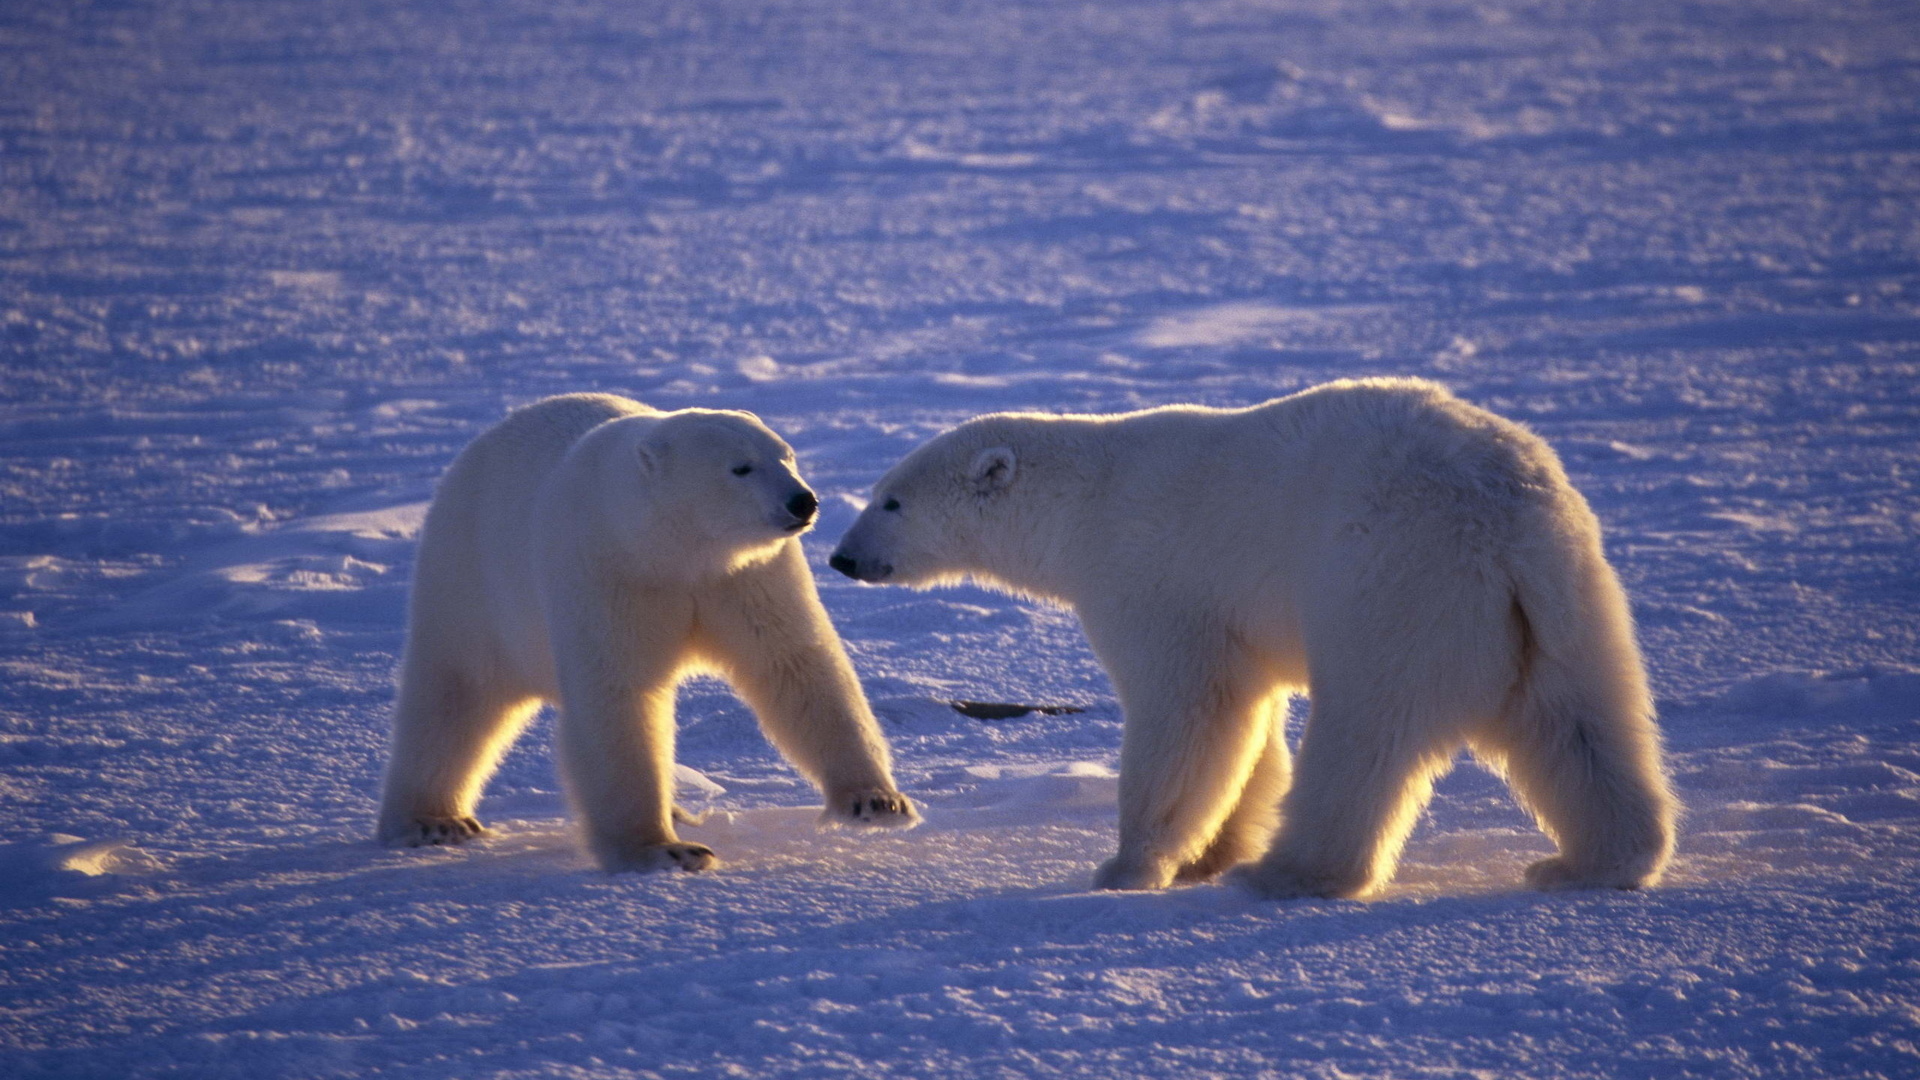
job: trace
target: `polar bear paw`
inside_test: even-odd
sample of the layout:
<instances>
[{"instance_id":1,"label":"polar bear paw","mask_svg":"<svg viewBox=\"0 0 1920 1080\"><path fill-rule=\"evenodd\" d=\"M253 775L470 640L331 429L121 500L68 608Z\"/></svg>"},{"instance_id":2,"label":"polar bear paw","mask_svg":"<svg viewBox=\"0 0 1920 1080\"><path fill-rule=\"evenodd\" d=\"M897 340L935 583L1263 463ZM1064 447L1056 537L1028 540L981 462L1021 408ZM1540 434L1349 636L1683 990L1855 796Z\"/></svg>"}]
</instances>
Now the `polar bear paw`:
<instances>
[{"instance_id":1,"label":"polar bear paw","mask_svg":"<svg viewBox=\"0 0 1920 1080\"><path fill-rule=\"evenodd\" d=\"M1158 860L1147 860L1125 855L1116 855L1103 864L1095 873L1093 884L1095 889L1117 891L1146 891L1165 889L1173 880L1173 868Z\"/></svg>"},{"instance_id":2,"label":"polar bear paw","mask_svg":"<svg viewBox=\"0 0 1920 1080\"><path fill-rule=\"evenodd\" d=\"M1258 857L1259 852L1250 845L1224 839L1217 841L1198 858L1180 867L1173 880L1180 884L1193 884L1210 882L1232 868Z\"/></svg>"},{"instance_id":3,"label":"polar bear paw","mask_svg":"<svg viewBox=\"0 0 1920 1080\"><path fill-rule=\"evenodd\" d=\"M829 797L820 820L822 827L833 828L843 826L885 829L907 829L920 825L921 819L917 809L909 798L895 791L884 789L868 789L841 793Z\"/></svg>"},{"instance_id":4,"label":"polar bear paw","mask_svg":"<svg viewBox=\"0 0 1920 1080\"><path fill-rule=\"evenodd\" d=\"M1268 900L1352 898L1366 891L1365 886L1327 875L1317 875L1260 863L1241 865L1227 872L1224 878L1225 883Z\"/></svg>"},{"instance_id":5,"label":"polar bear paw","mask_svg":"<svg viewBox=\"0 0 1920 1080\"><path fill-rule=\"evenodd\" d=\"M717 866L719 861L712 849L702 844L682 842L672 842L631 847L605 859L604 864L608 872L624 872L647 873L676 870L695 872L707 870Z\"/></svg>"},{"instance_id":6,"label":"polar bear paw","mask_svg":"<svg viewBox=\"0 0 1920 1080\"><path fill-rule=\"evenodd\" d=\"M1624 868L1609 870L1579 869L1563 856L1554 856L1537 862L1528 867L1524 876L1527 886L1543 891L1560 891L1609 888L1628 890L1637 889L1646 883L1647 874Z\"/></svg>"},{"instance_id":7,"label":"polar bear paw","mask_svg":"<svg viewBox=\"0 0 1920 1080\"><path fill-rule=\"evenodd\" d=\"M470 839L487 835L488 831L474 816L416 817L386 839L389 844L410 847L459 845Z\"/></svg>"}]
</instances>

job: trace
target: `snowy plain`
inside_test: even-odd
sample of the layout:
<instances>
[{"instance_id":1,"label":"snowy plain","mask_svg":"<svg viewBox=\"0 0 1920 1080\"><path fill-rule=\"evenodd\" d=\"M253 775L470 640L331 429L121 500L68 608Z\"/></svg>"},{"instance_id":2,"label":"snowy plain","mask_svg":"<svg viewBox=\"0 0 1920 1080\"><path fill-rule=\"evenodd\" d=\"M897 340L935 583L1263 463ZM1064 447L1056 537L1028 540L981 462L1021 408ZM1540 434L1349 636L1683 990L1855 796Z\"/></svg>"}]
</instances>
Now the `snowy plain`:
<instances>
[{"instance_id":1,"label":"snowy plain","mask_svg":"<svg viewBox=\"0 0 1920 1080\"><path fill-rule=\"evenodd\" d=\"M1900 1077L1920 1074L1920 15L1906 0L1302 0L900 1L884 0L48 0L0 7L0 1074L9 1077ZM1547 845L1493 779L1466 763L1443 782L1393 887L1373 902L1264 903L1217 885L1133 895L1086 890L1113 839L1119 711L1070 614L970 589L920 593L853 585L823 563L874 478L915 443L979 411L1250 404L1335 377L1423 374L1544 434L1595 506L1632 597L1689 819L1668 883L1640 894L1533 895L1517 876ZM724 868L706 876L606 877L570 843L543 719L510 755L481 808L498 836L465 848L389 852L368 839L413 540L432 483L461 445L517 403L579 389L757 412L791 441L826 508L806 547L927 825L881 838L814 831L810 797L719 683L682 693L680 762ZM980 722L947 708L950 698L1071 705L1082 712Z\"/></svg>"}]
</instances>

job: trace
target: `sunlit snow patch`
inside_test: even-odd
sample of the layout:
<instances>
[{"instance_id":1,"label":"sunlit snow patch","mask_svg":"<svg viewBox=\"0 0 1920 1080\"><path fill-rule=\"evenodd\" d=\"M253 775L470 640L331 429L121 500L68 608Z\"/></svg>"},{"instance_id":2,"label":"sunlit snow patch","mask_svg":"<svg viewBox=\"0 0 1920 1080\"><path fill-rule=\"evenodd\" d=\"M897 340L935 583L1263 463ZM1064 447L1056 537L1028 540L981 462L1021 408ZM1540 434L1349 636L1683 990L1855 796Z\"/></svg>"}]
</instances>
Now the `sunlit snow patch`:
<instances>
[{"instance_id":1,"label":"sunlit snow patch","mask_svg":"<svg viewBox=\"0 0 1920 1080\"><path fill-rule=\"evenodd\" d=\"M1706 705L1711 712L1783 719L1807 718L1888 719L1920 719L1920 670L1869 667L1846 671L1780 671L1740 681Z\"/></svg>"},{"instance_id":2,"label":"sunlit snow patch","mask_svg":"<svg viewBox=\"0 0 1920 1080\"><path fill-rule=\"evenodd\" d=\"M87 840L77 836L57 833L49 836L45 844L23 843L0 846L0 906L11 907L34 905L56 897L79 898L113 890L114 886L107 878L158 873L166 866L157 856L139 849L128 839Z\"/></svg>"},{"instance_id":3,"label":"sunlit snow patch","mask_svg":"<svg viewBox=\"0 0 1920 1080\"><path fill-rule=\"evenodd\" d=\"M1277 341L1287 331L1318 330L1355 312L1354 308L1314 308L1292 307L1256 302L1234 302L1156 318L1136 338L1142 346L1154 348L1217 347Z\"/></svg>"},{"instance_id":4,"label":"sunlit snow patch","mask_svg":"<svg viewBox=\"0 0 1920 1080\"><path fill-rule=\"evenodd\" d=\"M1118 774L1110 767L1095 762L1077 761L1061 764L1010 765L983 764L965 767L964 773L981 781L973 791L971 800L976 807L993 809L1019 808L1036 813L1043 809L1066 811L1108 810L1117 806Z\"/></svg>"},{"instance_id":5,"label":"sunlit snow patch","mask_svg":"<svg viewBox=\"0 0 1920 1080\"><path fill-rule=\"evenodd\" d=\"M409 564L427 504L420 502L365 511L318 516L289 522L277 529L219 546L191 562L184 574L128 601L104 620L113 624L175 621L186 612L208 613L227 618L319 619L330 621L399 623L404 609L405 574L393 572Z\"/></svg>"},{"instance_id":6,"label":"sunlit snow patch","mask_svg":"<svg viewBox=\"0 0 1920 1080\"><path fill-rule=\"evenodd\" d=\"M903 141L899 153L907 160L918 162L949 165L972 169L1002 169L1031 167L1040 160L1035 154L1020 152L947 151L910 138Z\"/></svg>"},{"instance_id":7,"label":"sunlit snow patch","mask_svg":"<svg viewBox=\"0 0 1920 1080\"><path fill-rule=\"evenodd\" d=\"M683 764L675 763L674 768L675 803L698 820L710 812L714 800L726 794L727 789L700 771Z\"/></svg>"}]
</instances>

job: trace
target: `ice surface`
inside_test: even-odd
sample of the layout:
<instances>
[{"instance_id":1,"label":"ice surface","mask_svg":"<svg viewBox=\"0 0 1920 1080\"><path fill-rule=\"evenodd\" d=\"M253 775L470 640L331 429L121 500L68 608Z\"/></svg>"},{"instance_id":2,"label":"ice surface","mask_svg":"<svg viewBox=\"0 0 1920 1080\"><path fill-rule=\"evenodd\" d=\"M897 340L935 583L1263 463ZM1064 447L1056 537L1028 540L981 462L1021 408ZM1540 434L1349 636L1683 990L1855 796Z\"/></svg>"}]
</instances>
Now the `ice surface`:
<instances>
[{"instance_id":1,"label":"ice surface","mask_svg":"<svg viewBox=\"0 0 1920 1080\"><path fill-rule=\"evenodd\" d=\"M1920 186L1920 26L1910 3L1239 0L906 3L889 0L73 1L0 8L0 1075L98 1077L1201 1076L1910 1077L1920 1065ZM923 594L853 585L823 563L883 468L922 439L978 411L1251 403L1334 377L1424 374L1543 433L1593 502L1633 599L1689 817L1670 883L1642 894L1534 896L1516 883L1549 845L1490 776L1466 764L1444 780L1393 887L1377 902L1266 904L1211 885L1140 896L1085 891L1113 842L1119 709L1070 614L965 588ZM506 760L481 809L496 835L467 848L388 852L367 842L414 536L436 477L462 444L516 403L581 389L758 412L791 440L823 506L808 552L927 825L884 837L815 830L816 803L721 684L697 680L681 693L680 796L725 864L708 877L606 878L578 854L540 720ZM978 722L947 707L952 699L1077 705L1083 713Z\"/></svg>"}]
</instances>

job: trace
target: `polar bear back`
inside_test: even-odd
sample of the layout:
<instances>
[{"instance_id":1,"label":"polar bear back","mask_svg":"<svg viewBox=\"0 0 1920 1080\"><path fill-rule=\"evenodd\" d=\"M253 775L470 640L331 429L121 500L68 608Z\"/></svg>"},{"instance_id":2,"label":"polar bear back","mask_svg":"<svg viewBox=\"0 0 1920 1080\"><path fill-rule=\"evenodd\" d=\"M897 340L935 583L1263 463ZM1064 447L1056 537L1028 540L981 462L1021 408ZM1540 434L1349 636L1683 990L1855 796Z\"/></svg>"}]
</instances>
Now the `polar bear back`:
<instances>
[{"instance_id":1,"label":"polar bear back","mask_svg":"<svg viewBox=\"0 0 1920 1080\"><path fill-rule=\"evenodd\" d=\"M1457 400L1437 386L1413 380L1370 380L1335 384L1249 408L1227 410L1179 405L1094 420L1099 427L1125 428L1124 437L1103 440L1112 467L1106 490L1111 515L1131 515L1139 498L1207 506L1209 521L1231 518L1265 528L1299 516L1304 506L1374 509L1387 488L1400 498L1425 498L1453 506L1460 498L1515 507L1562 477L1552 450L1523 427ZM1162 510L1161 519L1173 525L1183 520Z\"/></svg>"},{"instance_id":2,"label":"polar bear back","mask_svg":"<svg viewBox=\"0 0 1920 1080\"><path fill-rule=\"evenodd\" d=\"M536 504L543 487L574 445L588 432L611 420L659 412L633 400L605 394L575 394L550 398L517 410L458 454L437 489L423 529L411 601L409 647L446 650L449 656L481 657L523 692L536 695L552 689L552 664L533 565Z\"/></svg>"},{"instance_id":3,"label":"polar bear back","mask_svg":"<svg viewBox=\"0 0 1920 1080\"><path fill-rule=\"evenodd\" d=\"M1048 524L1027 521L1028 535L1003 530L996 544L1021 543L1023 565L1048 564L1045 582L1023 579L1019 587L1044 594L1113 592L1148 569L1170 600L1181 596L1291 617L1303 601L1297 590L1325 576L1329 563L1400 532L1445 540L1458 555L1510 550L1515 536L1547 530L1582 547L1597 547L1597 527L1548 445L1523 427L1461 401L1425 381L1380 379L1336 383L1248 408L1168 407L1108 416L1005 414L979 418L909 457L889 478L956 469L983 446L1018 445L1022 483L1043 490L1032 503L1050 507ZM1387 524L1425 519L1420 529L1398 530Z\"/></svg>"},{"instance_id":4,"label":"polar bear back","mask_svg":"<svg viewBox=\"0 0 1920 1080\"><path fill-rule=\"evenodd\" d=\"M1598 523L1547 444L1524 427L1461 401L1434 384L1411 380L1370 380L1335 384L1243 410L1159 409L1117 418L1100 443L1114 448L1100 525L1074 530L1090 556L1102 544L1124 545L1085 559L1074 571L1074 594L1137 593L1149 579L1167 610L1190 604L1232 614L1232 621L1253 638L1282 644L1277 653L1307 659L1314 627L1340 625L1357 638L1388 641L1408 621L1461 628L1499 624L1517 579L1599 580L1572 567L1604 568ZM1492 684L1506 678L1498 662L1473 669L1457 659L1439 659L1426 681L1437 687L1457 679ZM1307 672L1283 663L1274 676L1298 684ZM1376 609L1357 602L1356 596L1393 596L1394 603ZM1612 611L1611 604L1589 596L1580 610ZM1546 605L1535 618L1558 619L1561 608ZM1086 580L1091 572L1112 575L1107 582Z\"/></svg>"}]
</instances>

